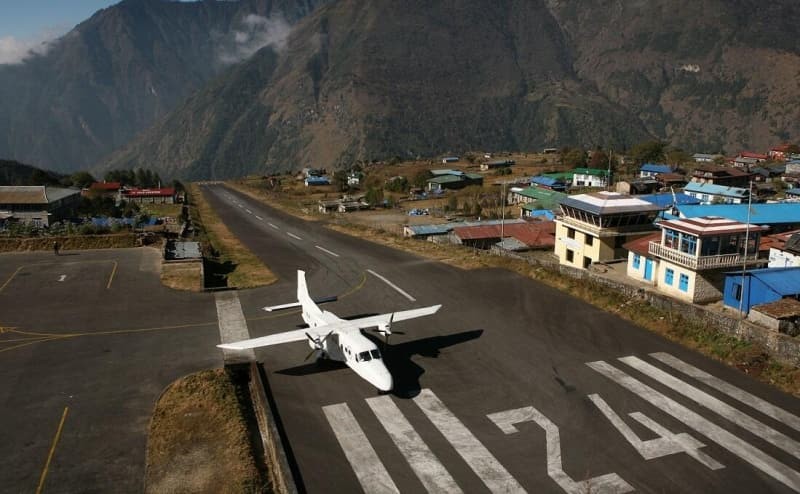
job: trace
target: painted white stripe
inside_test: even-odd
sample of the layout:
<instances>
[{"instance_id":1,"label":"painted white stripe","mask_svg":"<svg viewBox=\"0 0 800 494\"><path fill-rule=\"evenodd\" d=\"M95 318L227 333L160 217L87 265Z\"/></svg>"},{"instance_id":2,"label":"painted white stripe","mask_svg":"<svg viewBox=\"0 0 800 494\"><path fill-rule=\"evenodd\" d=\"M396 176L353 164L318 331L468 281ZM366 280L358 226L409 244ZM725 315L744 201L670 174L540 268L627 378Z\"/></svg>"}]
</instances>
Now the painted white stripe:
<instances>
[{"instance_id":1,"label":"painted white stripe","mask_svg":"<svg viewBox=\"0 0 800 494\"><path fill-rule=\"evenodd\" d=\"M233 291L219 292L215 294L215 300L217 310L221 344L224 344L249 339L250 335L238 296L237 292ZM223 349L224 360L226 364L231 363L238 363L255 361L255 354L252 349L244 350L235 350Z\"/></svg>"},{"instance_id":2,"label":"painted white stripe","mask_svg":"<svg viewBox=\"0 0 800 494\"><path fill-rule=\"evenodd\" d=\"M800 459L800 444L789 437L697 388L682 381L646 362L636 357L630 356L621 358L619 360L657 381L680 393L699 404L705 407L753 434L795 456Z\"/></svg>"},{"instance_id":3,"label":"painted white stripe","mask_svg":"<svg viewBox=\"0 0 800 494\"><path fill-rule=\"evenodd\" d=\"M416 301L416 299L399 287L393 283L383 276L368 268L368 272L384 282L412 302Z\"/></svg>"},{"instance_id":4,"label":"painted white stripe","mask_svg":"<svg viewBox=\"0 0 800 494\"><path fill-rule=\"evenodd\" d=\"M334 257L340 257L340 255L327 249L320 246L314 246L318 249Z\"/></svg>"},{"instance_id":5,"label":"painted white stripe","mask_svg":"<svg viewBox=\"0 0 800 494\"><path fill-rule=\"evenodd\" d=\"M644 400L698 432L749 463L758 469L796 491L800 493L800 474L774 458L682 405L607 363L603 361L586 363L589 367L637 395Z\"/></svg>"},{"instance_id":6,"label":"painted white stripe","mask_svg":"<svg viewBox=\"0 0 800 494\"><path fill-rule=\"evenodd\" d=\"M67 275L63 275L63 274L59 277L58 281L61 282L65 281L65 280L67 277Z\"/></svg>"},{"instance_id":7,"label":"painted white stripe","mask_svg":"<svg viewBox=\"0 0 800 494\"><path fill-rule=\"evenodd\" d=\"M778 407L756 396L726 382L691 365L667 353L661 352L650 354L652 357L673 368L725 394L794 429L800 432L800 417Z\"/></svg>"},{"instance_id":8,"label":"painted white stripe","mask_svg":"<svg viewBox=\"0 0 800 494\"><path fill-rule=\"evenodd\" d=\"M259 221L263 221L263 218L257 215L255 215L256 219L261 220Z\"/></svg>"},{"instance_id":9,"label":"painted white stripe","mask_svg":"<svg viewBox=\"0 0 800 494\"><path fill-rule=\"evenodd\" d=\"M278 230L279 228L278 226L272 223L268 223L270 224L268 225L274 229Z\"/></svg>"},{"instance_id":10,"label":"painted white stripe","mask_svg":"<svg viewBox=\"0 0 800 494\"><path fill-rule=\"evenodd\" d=\"M462 493L462 491L448 472L422 439L389 396L381 396L367 399L367 403L375 414L428 492Z\"/></svg>"},{"instance_id":11,"label":"painted white stripe","mask_svg":"<svg viewBox=\"0 0 800 494\"><path fill-rule=\"evenodd\" d=\"M287 232L287 235L297 240L303 240L302 238L290 232Z\"/></svg>"},{"instance_id":12,"label":"painted white stripe","mask_svg":"<svg viewBox=\"0 0 800 494\"><path fill-rule=\"evenodd\" d=\"M558 427L548 418L532 406L519 408L487 415L505 434L511 434L519 432L514 424L532 421L544 429L546 436L547 470L549 476L568 494L605 493L611 494L632 492L634 488L615 473L608 474L577 482L564 472L560 444L560 435Z\"/></svg>"},{"instance_id":13,"label":"painted white stripe","mask_svg":"<svg viewBox=\"0 0 800 494\"><path fill-rule=\"evenodd\" d=\"M323 411L362 487L366 493L399 493L399 491L364 433L346 403L342 403L323 407Z\"/></svg>"},{"instance_id":14,"label":"painted white stripe","mask_svg":"<svg viewBox=\"0 0 800 494\"><path fill-rule=\"evenodd\" d=\"M413 400L450 443L491 492L496 493L525 493L524 489L470 431L445 406L429 389L424 389Z\"/></svg>"},{"instance_id":15,"label":"painted white stripe","mask_svg":"<svg viewBox=\"0 0 800 494\"><path fill-rule=\"evenodd\" d=\"M649 440L642 440L636 434L608 404L598 394L591 394L589 398L608 419L612 424L645 460L649 460L680 453L685 453L696 459L700 463L713 470L724 468L725 467L706 454L697 450L705 445L687 433L674 434L645 415L638 412L631 413L630 416L661 437Z\"/></svg>"},{"instance_id":16,"label":"painted white stripe","mask_svg":"<svg viewBox=\"0 0 800 494\"><path fill-rule=\"evenodd\" d=\"M252 211L248 209L245 209L245 210L248 214L252 214Z\"/></svg>"}]
</instances>

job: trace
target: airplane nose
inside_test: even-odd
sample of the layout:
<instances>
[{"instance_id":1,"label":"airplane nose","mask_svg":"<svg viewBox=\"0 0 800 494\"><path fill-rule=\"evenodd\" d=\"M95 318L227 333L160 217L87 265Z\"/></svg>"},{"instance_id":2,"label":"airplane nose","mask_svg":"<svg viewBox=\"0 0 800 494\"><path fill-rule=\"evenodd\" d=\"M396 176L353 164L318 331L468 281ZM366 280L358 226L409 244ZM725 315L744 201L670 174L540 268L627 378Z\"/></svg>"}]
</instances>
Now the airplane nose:
<instances>
[{"instance_id":1,"label":"airplane nose","mask_svg":"<svg viewBox=\"0 0 800 494\"><path fill-rule=\"evenodd\" d=\"M380 391L385 392L391 391L393 388L393 379L391 374L387 373L379 379L378 378L377 387Z\"/></svg>"}]
</instances>

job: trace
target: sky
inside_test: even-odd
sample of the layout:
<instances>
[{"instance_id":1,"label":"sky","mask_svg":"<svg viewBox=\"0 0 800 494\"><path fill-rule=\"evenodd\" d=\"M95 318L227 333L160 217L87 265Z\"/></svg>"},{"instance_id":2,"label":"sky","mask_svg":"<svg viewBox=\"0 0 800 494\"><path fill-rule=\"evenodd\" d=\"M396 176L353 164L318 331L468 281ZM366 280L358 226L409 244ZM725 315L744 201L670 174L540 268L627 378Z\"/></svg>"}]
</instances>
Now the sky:
<instances>
[{"instance_id":1,"label":"sky","mask_svg":"<svg viewBox=\"0 0 800 494\"><path fill-rule=\"evenodd\" d=\"M23 40L37 37L43 32L56 30L61 30L62 34L89 17L95 12L100 9L116 3L120 0L0 0L0 38L13 37L18 40Z\"/></svg>"}]
</instances>

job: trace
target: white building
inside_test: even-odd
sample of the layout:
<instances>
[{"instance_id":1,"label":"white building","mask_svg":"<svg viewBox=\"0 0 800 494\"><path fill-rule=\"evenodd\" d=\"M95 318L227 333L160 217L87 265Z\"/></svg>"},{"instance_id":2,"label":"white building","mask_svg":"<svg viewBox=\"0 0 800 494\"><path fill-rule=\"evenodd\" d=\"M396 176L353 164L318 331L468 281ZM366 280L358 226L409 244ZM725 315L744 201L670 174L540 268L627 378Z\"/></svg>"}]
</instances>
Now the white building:
<instances>
[{"instance_id":1,"label":"white building","mask_svg":"<svg viewBox=\"0 0 800 494\"><path fill-rule=\"evenodd\" d=\"M657 290L671 296L693 303L713 302L722 298L725 273L742 267L746 263L751 265L762 263L758 259L758 247L763 228L719 217L700 217L694 218L659 222L661 232L626 244L628 251L627 275L632 278L652 284Z\"/></svg>"},{"instance_id":2,"label":"white building","mask_svg":"<svg viewBox=\"0 0 800 494\"><path fill-rule=\"evenodd\" d=\"M780 234L772 235L766 238L775 240L775 244L770 247L768 268L796 267L800 266L800 231L793 231Z\"/></svg>"}]
</instances>

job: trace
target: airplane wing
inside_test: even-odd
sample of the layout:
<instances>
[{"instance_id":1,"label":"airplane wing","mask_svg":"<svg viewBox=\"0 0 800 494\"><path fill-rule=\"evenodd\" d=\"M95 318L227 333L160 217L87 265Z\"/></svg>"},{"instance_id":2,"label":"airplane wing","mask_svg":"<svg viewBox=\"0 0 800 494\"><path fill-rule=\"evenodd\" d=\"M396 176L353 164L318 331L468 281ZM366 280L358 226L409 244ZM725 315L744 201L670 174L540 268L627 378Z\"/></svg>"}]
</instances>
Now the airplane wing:
<instances>
[{"instance_id":1,"label":"airplane wing","mask_svg":"<svg viewBox=\"0 0 800 494\"><path fill-rule=\"evenodd\" d=\"M306 340L306 333L314 333L316 332L307 328L296 330L288 331L266 336L224 344L216 345L220 348L232 350L242 350L255 348L292 342Z\"/></svg>"},{"instance_id":2,"label":"airplane wing","mask_svg":"<svg viewBox=\"0 0 800 494\"><path fill-rule=\"evenodd\" d=\"M397 322L426 316L434 314L441 308L441 304L422 308L383 314L346 321L348 325L361 329L365 329L382 325L387 324L391 318L393 322Z\"/></svg>"}]
</instances>

